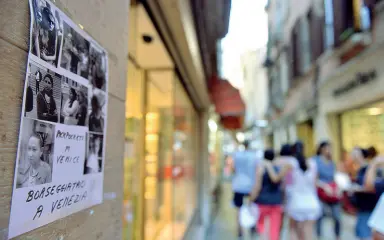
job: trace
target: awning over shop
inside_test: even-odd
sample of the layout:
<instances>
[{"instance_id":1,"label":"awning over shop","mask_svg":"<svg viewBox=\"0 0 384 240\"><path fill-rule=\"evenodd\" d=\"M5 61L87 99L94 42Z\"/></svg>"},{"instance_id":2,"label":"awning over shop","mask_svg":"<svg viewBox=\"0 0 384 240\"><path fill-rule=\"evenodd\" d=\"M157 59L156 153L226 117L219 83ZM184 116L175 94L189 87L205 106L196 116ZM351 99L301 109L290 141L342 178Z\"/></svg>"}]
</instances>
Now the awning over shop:
<instances>
[{"instance_id":1,"label":"awning over shop","mask_svg":"<svg viewBox=\"0 0 384 240\"><path fill-rule=\"evenodd\" d=\"M243 116L221 116L220 118L220 122L223 127L228 130L237 130L242 128L243 126L243 120L244 120Z\"/></svg>"},{"instance_id":2,"label":"awning over shop","mask_svg":"<svg viewBox=\"0 0 384 240\"><path fill-rule=\"evenodd\" d=\"M220 116L223 126L232 130L242 128L244 115L246 108L244 103L241 97L239 90L232 86L228 81L219 79L217 77L213 77L210 82L210 86L209 87L211 99L215 106L215 110Z\"/></svg>"}]
</instances>

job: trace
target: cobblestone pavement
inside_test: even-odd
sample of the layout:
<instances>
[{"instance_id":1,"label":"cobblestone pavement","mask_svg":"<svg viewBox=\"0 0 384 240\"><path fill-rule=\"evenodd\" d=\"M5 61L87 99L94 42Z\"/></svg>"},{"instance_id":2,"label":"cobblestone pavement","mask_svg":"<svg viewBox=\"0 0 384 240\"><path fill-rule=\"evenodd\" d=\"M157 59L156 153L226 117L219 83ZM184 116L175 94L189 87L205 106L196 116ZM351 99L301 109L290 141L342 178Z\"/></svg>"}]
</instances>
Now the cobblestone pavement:
<instances>
[{"instance_id":1,"label":"cobblestone pavement","mask_svg":"<svg viewBox=\"0 0 384 240\"><path fill-rule=\"evenodd\" d=\"M214 223L207 238L209 240L236 240L236 233L235 210L231 203L232 194L230 184L225 183L223 186L222 196L220 209L214 221ZM342 222L343 233L342 236L342 240L357 240L354 235L354 228L355 220L353 216L343 215ZM325 220L323 228L324 235L323 240L332 240L336 238L333 235L333 223L329 220ZM283 233L282 240L290 240L287 236L287 225L285 222ZM247 235L242 239L247 240L251 240L251 236Z\"/></svg>"}]
</instances>

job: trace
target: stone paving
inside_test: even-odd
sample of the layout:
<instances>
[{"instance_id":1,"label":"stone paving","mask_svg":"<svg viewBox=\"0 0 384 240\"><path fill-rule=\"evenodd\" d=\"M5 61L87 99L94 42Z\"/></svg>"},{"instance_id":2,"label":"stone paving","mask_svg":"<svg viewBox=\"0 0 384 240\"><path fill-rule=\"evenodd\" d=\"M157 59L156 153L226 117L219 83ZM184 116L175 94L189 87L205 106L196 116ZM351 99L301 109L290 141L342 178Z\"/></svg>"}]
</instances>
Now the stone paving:
<instances>
[{"instance_id":1,"label":"stone paving","mask_svg":"<svg viewBox=\"0 0 384 240\"><path fill-rule=\"evenodd\" d=\"M230 184L225 183L223 186L223 192L220 209L218 214L215 219L212 227L207 238L209 240L236 240L236 233L235 210L231 203L232 194ZM343 232L341 240L358 240L354 235L354 228L355 220L353 216L343 215L342 222ZM323 229L324 235L323 240L332 240L336 238L333 235L333 223L329 220L324 220L324 224ZM283 233L282 240L288 240L287 233L287 225L285 222ZM242 239L247 240L251 240L251 236L247 235ZM257 237L254 239L258 239Z\"/></svg>"}]
</instances>

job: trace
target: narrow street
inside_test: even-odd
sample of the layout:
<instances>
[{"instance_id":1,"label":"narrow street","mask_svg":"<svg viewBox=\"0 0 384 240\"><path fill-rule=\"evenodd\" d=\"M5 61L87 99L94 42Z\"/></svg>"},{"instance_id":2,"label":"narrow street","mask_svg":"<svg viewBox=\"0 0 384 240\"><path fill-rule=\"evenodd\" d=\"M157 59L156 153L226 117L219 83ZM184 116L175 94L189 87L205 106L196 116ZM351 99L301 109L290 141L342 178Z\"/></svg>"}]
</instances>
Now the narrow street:
<instances>
[{"instance_id":1,"label":"narrow street","mask_svg":"<svg viewBox=\"0 0 384 240\"><path fill-rule=\"evenodd\" d=\"M220 208L210 232L207 240L232 240L236 239L236 233L235 210L231 204L232 195L231 188L230 184L224 182ZM354 235L354 227L355 221L353 217L347 215L343 215L342 223L343 231L342 236L342 240L358 240ZM325 240L330 240L334 239L332 229L333 223L328 219L324 222L323 231L325 236L322 238ZM287 224L285 223L283 236L281 240L288 240L287 228ZM252 239L246 234L244 240Z\"/></svg>"}]
</instances>

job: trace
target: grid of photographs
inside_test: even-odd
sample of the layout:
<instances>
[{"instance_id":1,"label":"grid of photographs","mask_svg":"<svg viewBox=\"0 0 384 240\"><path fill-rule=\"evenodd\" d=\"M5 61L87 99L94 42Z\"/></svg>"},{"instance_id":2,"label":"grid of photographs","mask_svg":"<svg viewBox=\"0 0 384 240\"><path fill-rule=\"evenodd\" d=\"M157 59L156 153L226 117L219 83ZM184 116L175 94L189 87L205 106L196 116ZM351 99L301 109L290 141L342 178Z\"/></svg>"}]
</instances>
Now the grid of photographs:
<instances>
[{"instance_id":1,"label":"grid of photographs","mask_svg":"<svg viewBox=\"0 0 384 240\"><path fill-rule=\"evenodd\" d=\"M106 50L102 47L77 24L66 15L49 0L28 0L31 14L29 50L25 80L14 180L8 236L10 239L53 221L94 205L102 203L106 137L108 94L108 55ZM42 210L52 206L52 202L57 203L56 212ZM72 201L72 205L62 206L61 202L68 198ZM73 201L73 196L81 196L81 201ZM64 186L68 186L63 193ZM76 203L76 207L71 207Z\"/></svg>"},{"instance_id":2,"label":"grid of photographs","mask_svg":"<svg viewBox=\"0 0 384 240\"><path fill-rule=\"evenodd\" d=\"M107 112L107 100L108 59L106 51L94 41L48 0L30 0L32 9L31 45L30 50L31 57L28 62L25 91L20 135L16 187L19 188L48 183L52 180L52 169L55 162L52 162L54 139L53 135L56 124L60 124L83 127L88 127L86 154L84 161L84 174L98 173L102 172L104 161L105 136ZM34 168L35 164L41 167Z\"/></svg>"}]
</instances>

